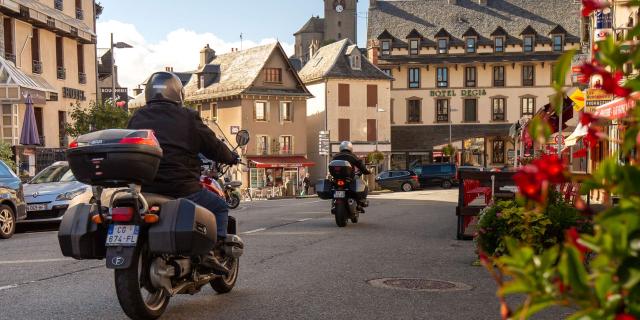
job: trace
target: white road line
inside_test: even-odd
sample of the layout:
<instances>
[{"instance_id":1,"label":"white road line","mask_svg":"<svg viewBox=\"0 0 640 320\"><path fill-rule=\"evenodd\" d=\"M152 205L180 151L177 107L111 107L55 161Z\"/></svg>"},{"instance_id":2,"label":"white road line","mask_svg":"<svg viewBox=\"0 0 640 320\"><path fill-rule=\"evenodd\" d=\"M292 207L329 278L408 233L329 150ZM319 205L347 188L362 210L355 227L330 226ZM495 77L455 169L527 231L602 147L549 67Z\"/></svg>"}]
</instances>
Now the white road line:
<instances>
[{"instance_id":1,"label":"white road line","mask_svg":"<svg viewBox=\"0 0 640 320\"><path fill-rule=\"evenodd\" d=\"M241 233L242 234L250 234L259 232L264 231L267 229L265 228L258 228L260 229L256 229L248 231Z\"/></svg>"},{"instance_id":2,"label":"white road line","mask_svg":"<svg viewBox=\"0 0 640 320\"><path fill-rule=\"evenodd\" d=\"M60 258L56 259L46 259L28 260L24 260L4 261L0 261L0 265L24 264L37 263L61 262L68 261L74 261L73 259L67 258Z\"/></svg>"},{"instance_id":3,"label":"white road line","mask_svg":"<svg viewBox=\"0 0 640 320\"><path fill-rule=\"evenodd\" d=\"M16 288L19 286L16 284L11 284L13 285L9 285L0 287L0 291Z\"/></svg>"},{"instance_id":4,"label":"white road line","mask_svg":"<svg viewBox=\"0 0 640 320\"><path fill-rule=\"evenodd\" d=\"M300 219L296 221L298 222L302 222L312 220L312 218L303 218L305 219Z\"/></svg>"}]
</instances>

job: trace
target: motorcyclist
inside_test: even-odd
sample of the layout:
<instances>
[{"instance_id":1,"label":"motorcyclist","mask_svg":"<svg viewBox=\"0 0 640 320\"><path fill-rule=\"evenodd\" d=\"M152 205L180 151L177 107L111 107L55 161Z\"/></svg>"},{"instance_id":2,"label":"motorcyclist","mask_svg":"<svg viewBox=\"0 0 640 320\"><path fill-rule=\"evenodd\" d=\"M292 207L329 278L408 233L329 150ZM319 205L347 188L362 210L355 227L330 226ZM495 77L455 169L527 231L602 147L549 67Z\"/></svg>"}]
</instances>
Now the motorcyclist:
<instances>
[{"instance_id":1,"label":"motorcyclist","mask_svg":"<svg viewBox=\"0 0 640 320\"><path fill-rule=\"evenodd\" d=\"M224 199L202 187L200 183L201 168L200 153L209 159L231 165L239 164L239 156L218 139L210 128L205 125L197 112L184 107L184 91L181 80L174 74L169 72L156 72L148 79L145 89L146 106L139 108L127 124L129 129L152 129L163 151L163 155L155 179L152 183L142 186L142 191L171 197L188 199L212 212L216 217L218 241L216 248L220 247L227 235L228 215L228 206ZM229 272L218 260L212 247L212 252L207 256L203 258L203 265L223 274Z\"/></svg>"},{"instance_id":2,"label":"motorcyclist","mask_svg":"<svg viewBox=\"0 0 640 320\"><path fill-rule=\"evenodd\" d=\"M348 161L353 167L358 169L363 175L367 175L372 174L367 168L364 162L356 156L353 152L353 144L349 141L343 141L340 145L339 150L340 152L333 156L332 160L339 160ZM366 198L368 194L368 186L365 190L365 194L363 198L358 200L358 209L364 212L363 207L367 206Z\"/></svg>"}]
</instances>

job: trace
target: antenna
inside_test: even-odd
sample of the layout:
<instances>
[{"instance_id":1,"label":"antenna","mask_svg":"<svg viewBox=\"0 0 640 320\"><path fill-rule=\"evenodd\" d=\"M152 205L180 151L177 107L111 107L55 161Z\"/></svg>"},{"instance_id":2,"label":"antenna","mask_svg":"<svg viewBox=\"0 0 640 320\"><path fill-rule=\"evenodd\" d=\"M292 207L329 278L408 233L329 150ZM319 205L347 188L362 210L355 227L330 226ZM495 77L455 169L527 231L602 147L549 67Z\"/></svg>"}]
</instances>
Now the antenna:
<instances>
[{"instance_id":1,"label":"antenna","mask_svg":"<svg viewBox=\"0 0 640 320\"><path fill-rule=\"evenodd\" d=\"M240 50L244 49L243 48L243 33L240 33Z\"/></svg>"}]
</instances>

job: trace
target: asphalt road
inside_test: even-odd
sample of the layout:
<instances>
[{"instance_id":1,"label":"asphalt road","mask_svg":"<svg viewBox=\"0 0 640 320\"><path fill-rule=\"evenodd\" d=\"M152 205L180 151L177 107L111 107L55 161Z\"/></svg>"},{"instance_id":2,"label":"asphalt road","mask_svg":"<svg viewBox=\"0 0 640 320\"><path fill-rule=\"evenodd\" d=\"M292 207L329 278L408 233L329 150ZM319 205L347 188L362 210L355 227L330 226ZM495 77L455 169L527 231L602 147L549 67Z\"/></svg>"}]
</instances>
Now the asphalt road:
<instances>
[{"instance_id":1,"label":"asphalt road","mask_svg":"<svg viewBox=\"0 0 640 320\"><path fill-rule=\"evenodd\" d=\"M499 319L499 307L495 298L495 285L483 268L471 266L475 258L471 241L455 241L455 190L428 190L405 194L401 193L373 196L370 207L358 224L350 224L345 228L338 228L329 212L329 203L318 199L261 201L244 204L233 213L237 218L246 247L236 288L230 294L218 295L208 286L195 296L178 296L172 299L164 319ZM103 267L105 261L74 261L61 256L55 231L35 232L32 227L8 240L0 241L0 319L125 319L116 298L112 272ZM369 280L396 277L420 278L461 283L466 290L433 292L388 289L369 285ZM557 315L547 319L558 319Z\"/></svg>"}]
</instances>

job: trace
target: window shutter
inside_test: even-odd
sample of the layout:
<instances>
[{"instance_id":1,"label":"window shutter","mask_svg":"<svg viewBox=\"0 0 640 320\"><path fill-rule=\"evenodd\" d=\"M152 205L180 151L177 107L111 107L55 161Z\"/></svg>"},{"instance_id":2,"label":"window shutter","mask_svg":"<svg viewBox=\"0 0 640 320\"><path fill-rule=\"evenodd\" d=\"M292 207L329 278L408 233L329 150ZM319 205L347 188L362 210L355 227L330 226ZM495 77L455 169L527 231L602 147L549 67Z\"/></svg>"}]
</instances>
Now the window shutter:
<instances>
[{"instance_id":1,"label":"window shutter","mask_svg":"<svg viewBox=\"0 0 640 320\"><path fill-rule=\"evenodd\" d=\"M346 107L350 106L350 88L349 84L338 84L338 101L339 99L338 105L341 106Z\"/></svg>"},{"instance_id":2,"label":"window shutter","mask_svg":"<svg viewBox=\"0 0 640 320\"><path fill-rule=\"evenodd\" d=\"M339 140L342 141L346 141L350 140L350 119L339 119L338 121L339 126L338 131Z\"/></svg>"},{"instance_id":3,"label":"window shutter","mask_svg":"<svg viewBox=\"0 0 640 320\"><path fill-rule=\"evenodd\" d=\"M368 119L367 122L367 141L372 142L377 141L377 120L375 119Z\"/></svg>"},{"instance_id":4,"label":"window shutter","mask_svg":"<svg viewBox=\"0 0 640 320\"><path fill-rule=\"evenodd\" d=\"M367 85L367 106L370 107L376 107L378 104L378 94L377 85Z\"/></svg>"}]
</instances>

